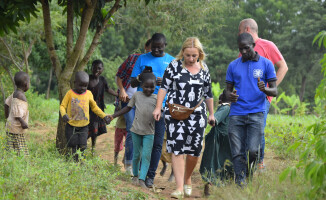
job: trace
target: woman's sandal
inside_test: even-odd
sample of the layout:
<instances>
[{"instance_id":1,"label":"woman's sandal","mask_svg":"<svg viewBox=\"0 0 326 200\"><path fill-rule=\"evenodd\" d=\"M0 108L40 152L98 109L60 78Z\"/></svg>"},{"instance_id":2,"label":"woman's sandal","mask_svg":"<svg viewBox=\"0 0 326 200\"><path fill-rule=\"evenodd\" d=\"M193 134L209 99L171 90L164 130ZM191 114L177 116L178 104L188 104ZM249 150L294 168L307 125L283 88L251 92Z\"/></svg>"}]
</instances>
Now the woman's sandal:
<instances>
[{"instance_id":1,"label":"woman's sandal","mask_svg":"<svg viewBox=\"0 0 326 200\"><path fill-rule=\"evenodd\" d=\"M190 197L192 193L192 186L190 185L184 185L184 193L186 197Z\"/></svg>"},{"instance_id":2,"label":"woman's sandal","mask_svg":"<svg viewBox=\"0 0 326 200\"><path fill-rule=\"evenodd\" d=\"M173 198L180 199L184 198L184 192L182 191L175 190L175 191L171 193L171 197Z\"/></svg>"}]
</instances>

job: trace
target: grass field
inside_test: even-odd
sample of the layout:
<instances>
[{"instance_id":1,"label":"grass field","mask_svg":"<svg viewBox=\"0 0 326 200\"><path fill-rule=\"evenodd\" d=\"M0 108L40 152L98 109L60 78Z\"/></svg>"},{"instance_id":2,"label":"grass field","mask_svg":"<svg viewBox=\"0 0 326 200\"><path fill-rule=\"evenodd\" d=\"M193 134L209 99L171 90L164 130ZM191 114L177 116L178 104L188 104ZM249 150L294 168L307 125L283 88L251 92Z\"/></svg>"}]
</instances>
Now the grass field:
<instances>
[{"instance_id":1,"label":"grass field","mask_svg":"<svg viewBox=\"0 0 326 200\"><path fill-rule=\"evenodd\" d=\"M59 154L55 147L55 139L59 102L55 100L44 100L36 95L30 94L28 97L30 101L30 129L26 137L30 153L30 157L20 157L11 152L5 151L5 139L4 122L0 122L0 144L1 148L0 155L0 199L167 199L167 195L144 191L132 186L129 177L122 172L119 168L100 156L94 156L87 150L82 163L75 163L68 157ZM263 173L256 173L252 182L244 189L239 189L232 183L213 188L212 199L305 199L305 189L307 184L303 177L303 169L297 172L297 179L293 182L289 179L281 183L279 181L279 175L286 167L296 165L299 153L304 149L299 149L295 152L287 151L289 147L297 141L309 140L313 135L305 129L316 121L316 116L295 117L279 115L269 115L266 131L266 154L267 171ZM114 106L108 104L106 113L113 113ZM203 186L199 177L195 177L199 179L198 186L201 191ZM114 121L110 126L114 126Z\"/></svg>"}]
</instances>

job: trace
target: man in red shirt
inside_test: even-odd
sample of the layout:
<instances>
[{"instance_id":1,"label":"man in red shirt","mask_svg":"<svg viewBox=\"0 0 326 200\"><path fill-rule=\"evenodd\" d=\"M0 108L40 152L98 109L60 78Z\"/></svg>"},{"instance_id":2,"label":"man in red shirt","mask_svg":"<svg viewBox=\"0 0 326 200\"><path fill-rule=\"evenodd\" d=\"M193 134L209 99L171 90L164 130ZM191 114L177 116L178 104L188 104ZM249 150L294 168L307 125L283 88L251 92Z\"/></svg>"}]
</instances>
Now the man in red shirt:
<instances>
[{"instance_id":1,"label":"man in red shirt","mask_svg":"<svg viewBox=\"0 0 326 200\"><path fill-rule=\"evenodd\" d=\"M281 53L275 44L271 41L259 38L258 33L258 26L255 20L250 18L249 18L242 20L239 25L239 35L242 33L246 32L252 35L253 39L254 39L255 45L254 50L260 55L268 59L275 65L278 67L276 74L277 79L276 84L277 86L281 83L285 76L288 70L288 67ZM264 133L263 133L260 152L259 169L264 169L265 167L264 163L263 162L264 157L265 139ZM266 126L266 122L268 111L269 113L270 103L273 97L268 96L267 95L266 104L266 108L264 114L264 127Z\"/></svg>"}]
</instances>

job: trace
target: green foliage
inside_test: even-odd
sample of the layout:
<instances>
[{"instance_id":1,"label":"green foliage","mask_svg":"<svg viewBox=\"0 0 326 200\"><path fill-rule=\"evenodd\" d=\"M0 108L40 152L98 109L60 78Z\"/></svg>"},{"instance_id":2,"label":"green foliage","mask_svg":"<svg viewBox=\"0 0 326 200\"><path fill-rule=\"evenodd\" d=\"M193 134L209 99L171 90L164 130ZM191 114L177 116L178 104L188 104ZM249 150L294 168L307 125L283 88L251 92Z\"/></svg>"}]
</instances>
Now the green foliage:
<instances>
[{"instance_id":1,"label":"green foliage","mask_svg":"<svg viewBox=\"0 0 326 200\"><path fill-rule=\"evenodd\" d=\"M305 149L294 149L294 152L287 149L293 145L298 145L298 142L302 142L304 143L311 140L314 137L312 131L306 130L316 121L317 117L310 115L298 116L276 115L268 114L267 124L265 128L265 134L266 144L276 152L280 156L284 158L289 158L293 159L298 158Z\"/></svg>"},{"instance_id":2,"label":"green foliage","mask_svg":"<svg viewBox=\"0 0 326 200\"><path fill-rule=\"evenodd\" d=\"M219 99L219 95L223 92L223 89L221 89L220 85L217 81L216 83L212 82L212 92L214 96L214 99L217 100Z\"/></svg>"},{"instance_id":3,"label":"green foliage","mask_svg":"<svg viewBox=\"0 0 326 200\"><path fill-rule=\"evenodd\" d=\"M323 119L319 119L318 122L308 127L306 131L312 131L312 136L309 140L305 140L299 141L295 143L288 148L288 152L289 151L293 152L301 148L300 158L298 164L294 167L288 167L280 176L280 181L284 181L287 176L291 173L291 181L294 181L296 177L296 173L297 169L304 167L304 174L305 180L309 181L310 185L308 185L307 190L307 196L310 198L316 198L325 197L326 189L325 176L326 178L326 121Z\"/></svg>"},{"instance_id":4,"label":"green foliage","mask_svg":"<svg viewBox=\"0 0 326 200\"><path fill-rule=\"evenodd\" d=\"M326 132L326 122L325 115L321 115L320 119L318 119L316 123L307 128L307 132L311 131L313 136L306 140L299 141L288 148L290 152L297 149L301 149L304 151L300 153L300 158L298 164L290 169L286 169L282 174L280 178L281 182L288 175L290 171L294 172L298 169L304 167L304 175L305 179L310 183L307 188L306 193L308 198L325 198L326 194ZM326 95L321 93L325 92L325 86L326 75L325 71L326 67L326 56L324 53L324 57L321 62L322 66L322 71L324 71L324 77L316 91L316 97L317 101L326 100ZM326 49L326 42L325 31L322 31L314 38L313 43L318 42L319 48L322 44ZM295 172L294 175L291 175L291 180L293 179L292 177L296 177Z\"/></svg>"},{"instance_id":5,"label":"green foliage","mask_svg":"<svg viewBox=\"0 0 326 200\"><path fill-rule=\"evenodd\" d=\"M287 96L284 91L281 94L272 100L271 105L275 110L275 113L278 114L289 114L298 116L302 116L306 114L308 110L307 106L311 105L310 104L305 102L301 102L299 96L295 95ZM283 100L282 102L280 101ZM283 101L283 106L282 104Z\"/></svg>"},{"instance_id":6,"label":"green foliage","mask_svg":"<svg viewBox=\"0 0 326 200\"><path fill-rule=\"evenodd\" d=\"M12 31L17 34L17 29L22 21L26 21L29 22L30 20L30 14L37 18L37 11L38 13L37 4L38 0L3 0L1 1L0 2L0 14L1 18L0 23L0 36L3 36L11 31Z\"/></svg>"},{"instance_id":7,"label":"green foliage","mask_svg":"<svg viewBox=\"0 0 326 200\"><path fill-rule=\"evenodd\" d=\"M318 87L316 91L316 97L320 97L322 99L326 100L326 53L324 53L323 57L320 62L322 65L322 70L321 70L324 76L323 80L321 82ZM325 30L320 32L314 37L313 44L317 42L318 40L318 45L320 49L323 45L325 49L326 47L326 32ZM326 106L324 108L326 111Z\"/></svg>"}]
</instances>

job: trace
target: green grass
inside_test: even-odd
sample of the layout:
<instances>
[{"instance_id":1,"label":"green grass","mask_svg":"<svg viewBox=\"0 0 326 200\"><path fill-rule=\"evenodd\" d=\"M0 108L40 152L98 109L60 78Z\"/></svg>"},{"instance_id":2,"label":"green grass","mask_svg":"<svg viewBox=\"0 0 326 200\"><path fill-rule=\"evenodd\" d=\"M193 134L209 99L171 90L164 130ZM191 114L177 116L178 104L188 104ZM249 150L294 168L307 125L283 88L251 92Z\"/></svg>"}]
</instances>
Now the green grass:
<instances>
[{"instance_id":1,"label":"green grass","mask_svg":"<svg viewBox=\"0 0 326 200\"><path fill-rule=\"evenodd\" d=\"M4 123L0 121L0 158L0 199L149 199L162 198L151 194L147 194L136 188L128 186L127 182L131 182L125 174L112 164L98 157L92 157L89 151L87 150L82 164L73 162L72 160L58 153L55 147L55 128L58 120L59 110L59 101L54 99L44 100L44 96L40 96L34 93L27 92L27 96L29 104L31 131L29 129L27 142L30 152L30 157L20 157L12 153L4 151L5 143ZM293 153L287 150L290 146L299 141L309 141L313 136L312 132L307 131L307 127L313 124L318 119L314 116L295 117L283 115L269 115L265 131L266 135L266 151L273 151L277 156L277 158L272 158L275 166L271 165L265 173L255 175L253 181L244 189L239 189L233 184L227 184L218 188L214 186L212 199L304 199L305 197L303 193L308 183L303 178L303 168L297 171L297 179L293 182L286 180L280 184L279 179L279 175L286 167L295 165L298 159L298 155L305 149L299 148ZM114 105L108 104L105 113L109 114L113 114L114 110ZM36 128L49 129L43 134L33 132ZM38 122L44 125L46 127L38 127ZM109 126L114 126L116 121L115 119ZM206 131L210 130L209 126Z\"/></svg>"},{"instance_id":2,"label":"green grass","mask_svg":"<svg viewBox=\"0 0 326 200\"><path fill-rule=\"evenodd\" d=\"M59 115L59 101L55 99L50 99L46 100L44 96L45 95L39 95L36 93L31 91L27 91L26 94L27 99L29 106L29 124L33 124L36 122L44 122L53 125L57 124Z\"/></svg>"},{"instance_id":3,"label":"green grass","mask_svg":"<svg viewBox=\"0 0 326 200\"><path fill-rule=\"evenodd\" d=\"M311 125L317 121L317 117L312 115L301 116L275 115L268 115L267 124L265 131L266 147L271 149L280 156L284 158L290 159L294 159L305 149L297 149L295 153L288 151L288 148L296 142L299 141L309 141L313 135L311 131L307 131L307 127Z\"/></svg>"},{"instance_id":4,"label":"green grass","mask_svg":"<svg viewBox=\"0 0 326 200\"><path fill-rule=\"evenodd\" d=\"M213 187L213 195L208 199L307 199L306 192L310 186L310 183L305 180L304 175L304 170L302 167L296 171L296 178L292 180L290 178L280 183L280 175L285 168L295 166L298 162L298 156L306 149L302 147L295 150L295 152L288 150L290 146L299 141L303 141L307 143L314 136L311 131L307 131L307 127L313 124L317 121L317 117L310 115L300 117L283 115L268 115L267 124L265 130L266 148L265 152L272 152L273 158L269 158L273 162L267 165L267 171L260 173L256 172L253 177L253 181L249 183L247 187L243 189L238 188L235 184L225 184L219 187Z\"/></svg>"},{"instance_id":5,"label":"green grass","mask_svg":"<svg viewBox=\"0 0 326 200\"><path fill-rule=\"evenodd\" d=\"M128 177L112 164L97 157L93 157L88 150L82 163L75 163L68 157L59 154L55 147L55 141L47 136L42 136L36 133L31 132L28 137L27 144L29 148L30 157L21 157L12 152L4 151L5 143L5 134L1 131L0 138L0 144L1 148L0 155L0 186L0 199L147 199L148 195L136 189L128 188L124 188L125 183L129 181ZM0 123L2 128L4 123Z\"/></svg>"}]
</instances>

